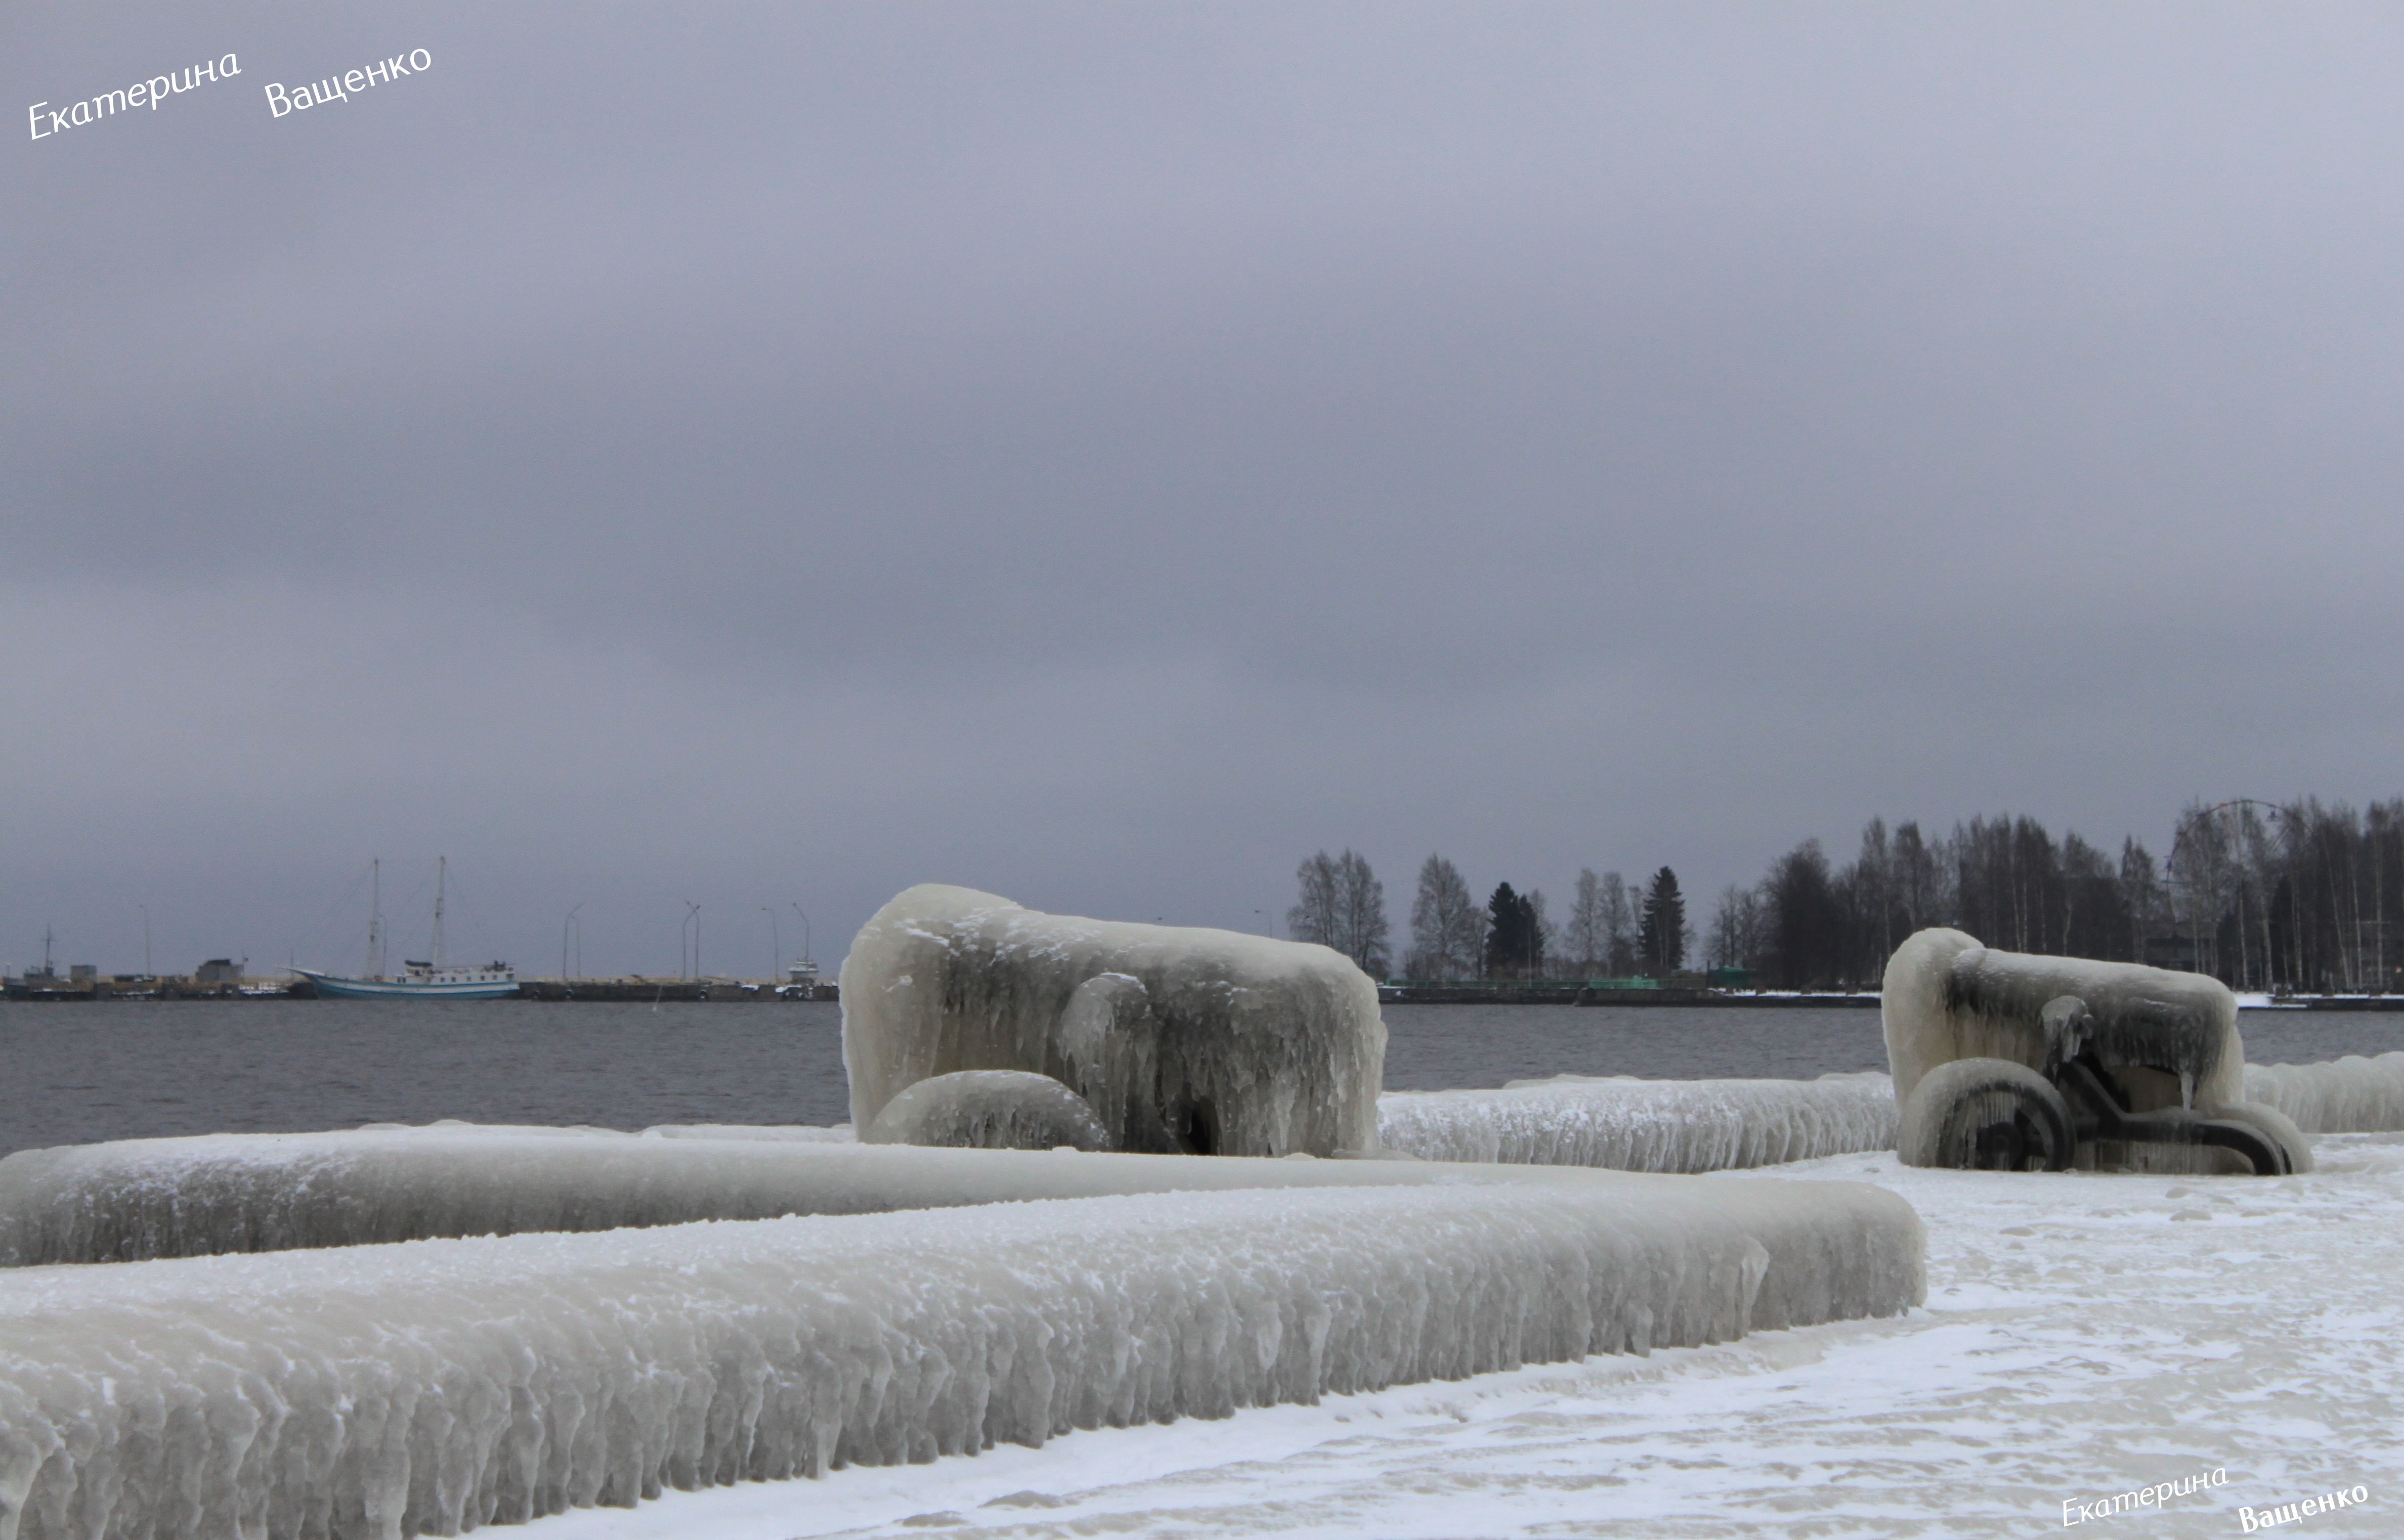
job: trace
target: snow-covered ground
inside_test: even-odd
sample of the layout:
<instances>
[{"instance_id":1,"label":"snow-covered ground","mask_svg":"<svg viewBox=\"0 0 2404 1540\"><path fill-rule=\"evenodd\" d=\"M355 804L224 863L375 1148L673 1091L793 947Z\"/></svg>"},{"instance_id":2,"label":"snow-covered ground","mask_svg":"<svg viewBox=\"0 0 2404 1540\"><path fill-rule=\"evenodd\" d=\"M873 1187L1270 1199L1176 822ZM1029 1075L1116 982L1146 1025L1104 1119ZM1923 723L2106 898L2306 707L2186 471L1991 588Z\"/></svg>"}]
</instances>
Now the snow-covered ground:
<instances>
[{"instance_id":1,"label":"snow-covered ground","mask_svg":"<svg viewBox=\"0 0 2404 1540\"><path fill-rule=\"evenodd\" d=\"M2224 1467L2227 1484L2149 1509L2077 1525L2084 1535L2238 1535L2238 1511L2365 1486L2369 1502L2276 1530L2317 1537L2404 1535L2404 1134L2322 1137L2316 1172L2280 1180L1907 1171L1890 1155L1854 1155L1708 1179L1749 1184L1805 1178L1868 1180L1906 1196L1929 1225L1930 1305L1903 1318L1754 1335L1736 1343L1523 1370L1157 1427L1072 1434L1038 1450L1010 1448L915 1466L848 1469L818 1480L742 1486L538 1521L528 1540L797 1540L804 1536L1300 1535L2002 1536L2060 1530L2063 1506Z\"/></svg>"}]
</instances>

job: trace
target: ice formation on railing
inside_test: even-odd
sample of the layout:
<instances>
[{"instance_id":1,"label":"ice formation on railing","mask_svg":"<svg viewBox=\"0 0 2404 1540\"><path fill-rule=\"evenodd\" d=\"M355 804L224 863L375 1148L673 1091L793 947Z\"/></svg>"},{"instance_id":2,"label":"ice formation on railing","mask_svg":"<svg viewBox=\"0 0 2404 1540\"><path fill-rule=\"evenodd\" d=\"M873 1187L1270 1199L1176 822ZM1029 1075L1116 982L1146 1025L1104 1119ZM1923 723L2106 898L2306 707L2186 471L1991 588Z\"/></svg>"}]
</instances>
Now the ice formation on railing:
<instances>
[{"instance_id":1,"label":"ice formation on railing","mask_svg":"<svg viewBox=\"0 0 2404 1540\"><path fill-rule=\"evenodd\" d=\"M1824 1075L1814 1081L1758 1080L1653 1081L1567 1075L1549 1080L1515 1082L1501 1089L1386 1094L1379 1103L1382 1146L1433 1160L1585 1166L1642 1172L1696 1172L1766 1165L1894 1146L1897 1114L1888 1075L1863 1073Z\"/></svg>"},{"instance_id":2,"label":"ice formation on railing","mask_svg":"<svg viewBox=\"0 0 2404 1540\"><path fill-rule=\"evenodd\" d=\"M577 1235L534 1235L0 1274L0 1531L23 1540L94 1535L314 1534L340 1537L439 1533L686 1489L1041 1442L1073 1429L1150 1422L1579 1356L1728 1339L1749 1331L1897 1312L1923 1297L1922 1225L1903 1200L1869 1185L1726 1182L1492 1166L1428 1182L1417 1163L1219 1161L900 1148L854 1152L897 1166L1019 1172L1135 1163L1181 1172L1311 1171L1354 1188L1202 1192Z\"/></svg>"},{"instance_id":3,"label":"ice formation on railing","mask_svg":"<svg viewBox=\"0 0 2404 1540\"><path fill-rule=\"evenodd\" d=\"M2245 1065L2245 1100L2267 1104L2288 1116L2306 1134L2404 1131L2404 1051L2389 1051L2373 1058L2347 1056L2333 1061L2301 1064Z\"/></svg>"},{"instance_id":4,"label":"ice formation on railing","mask_svg":"<svg viewBox=\"0 0 2404 1540\"><path fill-rule=\"evenodd\" d=\"M930 1148L811 1141L652 1138L606 1132L490 1129L455 1125L311 1134L205 1136L22 1151L0 1160L0 1265L16 1267L331 1247L445 1237L594 1230L804 1214L853 1214L1041 1199L1246 1188L1420 1185L1446 1180L1446 1169L1409 1161L1220 1158ZM1540 1183L1586 1173L1495 1166L1477 1180Z\"/></svg>"},{"instance_id":5,"label":"ice formation on railing","mask_svg":"<svg viewBox=\"0 0 2404 1540\"><path fill-rule=\"evenodd\" d=\"M1386 1037L1373 982L1346 958L1327 948L1223 931L1115 923L1039 913L986 893L927 883L905 891L870 918L843 964L844 1048L855 1126L867 1131L890 1098L918 1080L962 1070L1015 1070L1051 1075L1095 1106L1116 1148L1223 1155L1331 1154L1373 1146Z\"/></svg>"}]
</instances>

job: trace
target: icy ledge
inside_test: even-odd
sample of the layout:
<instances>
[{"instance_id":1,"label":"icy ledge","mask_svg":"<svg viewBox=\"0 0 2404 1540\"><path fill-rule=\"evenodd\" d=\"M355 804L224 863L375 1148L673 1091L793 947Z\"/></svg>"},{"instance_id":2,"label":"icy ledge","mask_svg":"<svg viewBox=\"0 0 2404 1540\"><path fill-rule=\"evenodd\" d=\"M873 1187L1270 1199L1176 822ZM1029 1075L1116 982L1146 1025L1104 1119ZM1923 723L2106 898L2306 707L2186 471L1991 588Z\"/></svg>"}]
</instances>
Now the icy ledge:
<instances>
[{"instance_id":1,"label":"icy ledge","mask_svg":"<svg viewBox=\"0 0 2404 1540\"><path fill-rule=\"evenodd\" d=\"M454 1125L289 1135L220 1135L21 1151L0 1161L0 1267L122 1261L348 1246L449 1237L585 1231L806 1214L859 1214L1050 1199L1249 1188L1424 1185L1461 1180L1509 1184L1582 1179L1590 1173L1526 1166L1447 1167L1410 1160L1212 1158L947 1149L810 1141L649 1138L610 1132Z\"/></svg>"},{"instance_id":2,"label":"icy ledge","mask_svg":"<svg viewBox=\"0 0 2404 1540\"><path fill-rule=\"evenodd\" d=\"M1530 1169L1152 1159L1153 1167L1319 1169L1353 1187L1144 1195L850 1217L804 1217L585 1235L534 1235L21 1271L0 1278L0 1534L17 1540L105 1534L308 1534L394 1540L710 1486L1030 1444L1076 1429L1157 1422L1602 1353L1725 1340L1755 1330L1899 1312L1924 1298L1922 1227L1908 1203L1868 1185L1721 1181ZM1027 1172L1146 1158L948 1151L875 1152Z\"/></svg>"},{"instance_id":3,"label":"icy ledge","mask_svg":"<svg viewBox=\"0 0 2404 1540\"><path fill-rule=\"evenodd\" d=\"M2303 1064L2245 1065L2244 1100L2272 1106L2288 1117L2307 1134L2404 1131L2404 1051L2390 1051L2372 1058L2347 1056L2336 1061Z\"/></svg>"},{"instance_id":4,"label":"icy ledge","mask_svg":"<svg viewBox=\"0 0 2404 1540\"><path fill-rule=\"evenodd\" d=\"M1384 1148L1435 1160L1580 1166L1640 1172L1697 1172L1760 1166L1894 1147L1898 1119L1890 1078L1881 1073L1823 1075L1815 1081L1757 1080L1656 1081L1573 1076L1513 1083L1501 1089L1386 1094L1379 1100L1379 1138Z\"/></svg>"}]
</instances>

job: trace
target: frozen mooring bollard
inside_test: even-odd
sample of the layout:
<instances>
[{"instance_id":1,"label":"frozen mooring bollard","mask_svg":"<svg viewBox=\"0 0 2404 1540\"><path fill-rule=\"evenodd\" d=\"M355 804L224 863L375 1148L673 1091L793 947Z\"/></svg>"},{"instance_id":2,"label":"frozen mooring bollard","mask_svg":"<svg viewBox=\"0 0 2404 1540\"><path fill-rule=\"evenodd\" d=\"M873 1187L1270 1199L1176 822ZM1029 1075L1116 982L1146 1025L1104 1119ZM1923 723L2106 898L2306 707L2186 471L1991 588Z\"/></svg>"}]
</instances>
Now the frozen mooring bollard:
<instances>
[{"instance_id":1,"label":"frozen mooring bollard","mask_svg":"<svg viewBox=\"0 0 2404 1540\"><path fill-rule=\"evenodd\" d=\"M927 883L895 896L860 932L843 966L844 1048L855 1125L868 1131L891 1100L919 1082L962 1071L1013 1070L1050 1075L1091 1104L1113 1147L1125 1151L1269 1156L1375 1149L1385 1038L1373 981L1329 948L1222 931L1115 923L1039 913L986 893Z\"/></svg>"},{"instance_id":2,"label":"frozen mooring bollard","mask_svg":"<svg viewBox=\"0 0 2404 1540\"><path fill-rule=\"evenodd\" d=\"M2243 1101L2243 1056L2233 994L2215 978L2135 965L1995 950L1959 931L1929 928L1908 938L1888 962L1881 1012L1900 1121L1897 1155L1906 1165L1968 1169L2042 1170L2125 1167L2146 1171L2281 1174L2312 1169L2310 1144L2290 1119L2271 1107Z\"/></svg>"}]
</instances>

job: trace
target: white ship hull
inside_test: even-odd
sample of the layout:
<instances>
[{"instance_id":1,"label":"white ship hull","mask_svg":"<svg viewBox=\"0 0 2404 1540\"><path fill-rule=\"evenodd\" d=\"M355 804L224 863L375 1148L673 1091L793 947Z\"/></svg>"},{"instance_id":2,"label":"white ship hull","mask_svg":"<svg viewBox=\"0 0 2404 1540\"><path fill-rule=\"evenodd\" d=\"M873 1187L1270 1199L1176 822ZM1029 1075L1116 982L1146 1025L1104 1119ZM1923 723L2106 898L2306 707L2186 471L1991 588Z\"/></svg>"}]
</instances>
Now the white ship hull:
<instances>
[{"instance_id":1,"label":"white ship hull","mask_svg":"<svg viewBox=\"0 0 2404 1540\"><path fill-rule=\"evenodd\" d=\"M520 992L514 977L492 977L449 979L439 977L426 979L387 978L367 979L334 976L312 970L295 968L295 972L309 979L321 997L372 999L485 999L513 997Z\"/></svg>"}]
</instances>

